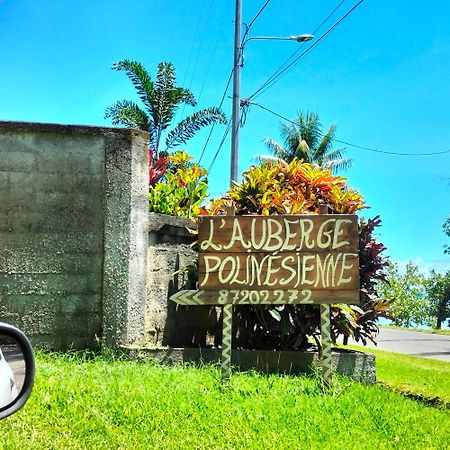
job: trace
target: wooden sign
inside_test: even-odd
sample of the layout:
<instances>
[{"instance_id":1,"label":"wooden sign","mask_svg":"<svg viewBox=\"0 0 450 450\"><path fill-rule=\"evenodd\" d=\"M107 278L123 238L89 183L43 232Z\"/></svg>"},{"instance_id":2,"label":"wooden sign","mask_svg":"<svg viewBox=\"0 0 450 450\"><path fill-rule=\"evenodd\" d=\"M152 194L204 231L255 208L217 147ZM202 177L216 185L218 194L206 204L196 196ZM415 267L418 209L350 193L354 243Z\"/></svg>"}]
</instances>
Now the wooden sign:
<instances>
[{"instance_id":1,"label":"wooden sign","mask_svg":"<svg viewBox=\"0 0 450 450\"><path fill-rule=\"evenodd\" d=\"M208 216L199 218L199 288L203 290L224 291L261 291L260 295L252 292L252 299L248 298L247 303L269 303L267 298L280 299L274 292L282 291L291 293L285 299L291 298L291 303L305 303L309 300L313 303L330 303L330 297L335 302L359 303L359 268L357 218L355 215L293 215L291 216ZM236 299L233 303L246 303Z\"/></svg>"},{"instance_id":2,"label":"wooden sign","mask_svg":"<svg viewBox=\"0 0 450 450\"><path fill-rule=\"evenodd\" d=\"M233 305L252 304L320 304L323 378L326 383L330 382L332 370L331 366L330 303L359 303L359 250L357 217L353 215L320 215L240 216L199 216L199 290L181 291L171 296L171 300L181 305L223 305L222 380L227 381L230 373L231 359L232 315Z\"/></svg>"}]
</instances>

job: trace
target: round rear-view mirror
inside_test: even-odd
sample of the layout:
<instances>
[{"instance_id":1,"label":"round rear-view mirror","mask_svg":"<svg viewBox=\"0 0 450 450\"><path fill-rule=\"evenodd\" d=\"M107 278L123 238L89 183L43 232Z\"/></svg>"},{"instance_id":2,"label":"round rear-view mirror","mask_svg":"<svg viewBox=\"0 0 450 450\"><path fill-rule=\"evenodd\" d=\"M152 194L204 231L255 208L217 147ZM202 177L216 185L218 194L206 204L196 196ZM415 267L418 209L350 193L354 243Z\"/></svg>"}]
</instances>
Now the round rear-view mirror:
<instances>
[{"instance_id":1,"label":"round rear-view mirror","mask_svg":"<svg viewBox=\"0 0 450 450\"><path fill-rule=\"evenodd\" d=\"M6 323L0 322L0 419L7 417L19 410L25 404L29 397L33 386L35 366L33 350L30 343L25 334L15 327Z\"/></svg>"}]
</instances>

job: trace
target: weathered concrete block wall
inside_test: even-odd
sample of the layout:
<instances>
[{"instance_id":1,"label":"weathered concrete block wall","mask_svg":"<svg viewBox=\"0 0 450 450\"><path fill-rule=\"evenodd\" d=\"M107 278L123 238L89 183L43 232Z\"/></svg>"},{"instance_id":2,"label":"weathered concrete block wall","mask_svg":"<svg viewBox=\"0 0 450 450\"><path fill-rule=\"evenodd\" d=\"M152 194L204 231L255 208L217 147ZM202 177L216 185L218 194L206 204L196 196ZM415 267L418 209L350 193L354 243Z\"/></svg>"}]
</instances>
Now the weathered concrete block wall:
<instances>
[{"instance_id":1,"label":"weathered concrete block wall","mask_svg":"<svg viewBox=\"0 0 450 450\"><path fill-rule=\"evenodd\" d=\"M147 293L145 327L145 342L154 345L162 345L175 347L184 346L203 346L214 341L214 333L217 328L217 315L215 307L201 306L190 307L177 305L168 298L180 289L196 289L195 285L190 287L188 276L179 270L191 265L196 255L191 245L197 238L191 231L196 229L196 223L186 219L157 214L149 213L149 242L147 262Z\"/></svg>"},{"instance_id":2,"label":"weathered concrete block wall","mask_svg":"<svg viewBox=\"0 0 450 450\"><path fill-rule=\"evenodd\" d=\"M98 338L103 338L111 345L132 341L143 335L143 299L145 295L145 274L147 239L147 165L146 134L131 130L70 126L0 122L0 320L15 324L28 334L34 343L55 349L92 347Z\"/></svg>"}]
</instances>

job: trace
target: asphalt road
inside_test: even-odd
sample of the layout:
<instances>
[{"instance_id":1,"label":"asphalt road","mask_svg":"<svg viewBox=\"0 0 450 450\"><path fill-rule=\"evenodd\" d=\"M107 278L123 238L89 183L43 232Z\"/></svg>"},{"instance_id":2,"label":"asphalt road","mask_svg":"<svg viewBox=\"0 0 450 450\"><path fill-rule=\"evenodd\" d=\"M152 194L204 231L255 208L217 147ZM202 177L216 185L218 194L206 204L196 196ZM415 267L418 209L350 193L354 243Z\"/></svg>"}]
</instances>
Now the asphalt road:
<instances>
[{"instance_id":1,"label":"asphalt road","mask_svg":"<svg viewBox=\"0 0 450 450\"><path fill-rule=\"evenodd\" d=\"M418 332L401 330L384 328L380 328L380 332L376 339L377 345L370 343L366 347L411 355L421 357L435 359L443 361L450 362L450 335L445 335L431 334Z\"/></svg>"}]
</instances>

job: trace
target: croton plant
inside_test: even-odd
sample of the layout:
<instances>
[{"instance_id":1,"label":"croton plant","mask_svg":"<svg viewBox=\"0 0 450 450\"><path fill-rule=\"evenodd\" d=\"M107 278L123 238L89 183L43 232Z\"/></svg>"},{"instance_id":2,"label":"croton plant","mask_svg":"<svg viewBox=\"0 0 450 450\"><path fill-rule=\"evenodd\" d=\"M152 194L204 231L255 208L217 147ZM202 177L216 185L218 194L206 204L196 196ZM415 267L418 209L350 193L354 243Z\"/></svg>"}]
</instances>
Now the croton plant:
<instances>
[{"instance_id":1,"label":"croton plant","mask_svg":"<svg viewBox=\"0 0 450 450\"><path fill-rule=\"evenodd\" d=\"M295 159L291 163L268 161L259 166L253 166L243 174L243 182L234 184L227 194L220 198L212 201L207 208L201 208L200 214L226 214L228 207L233 206L237 215L308 214L318 214L320 205L328 205L330 214L353 214L365 207L363 197L346 184L346 178L334 175L329 171ZM309 337L313 337L319 346L320 325L319 308L315 305L249 305L236 307L234 346L242 348L265 349L295 349L304 350L310 346ZM335 304L331 305L331 325L332 337L335 342L342 335L345 344L350 336L366 345L368 339L373 341L378 331L377 320L380 316L386 316L390 304L378 296L376 288L378 280L384 280L387 258L382 255L385 247L374 238L374 230L381 222L378 216L368 221L360 220L359 227L360 273L360 305Z\"/></svg>"},{"instance_id":2,"label":"croton plant","mask_svg":"<svg viewBox=\"0 0 450 450\"><path fill-rule=\"evenodd\" d=\"M161 157L155 161L152 160L152 154L150 151L149 176L149 210L153 212L176 216L186 217L190 218L198 215L201 202L207 197L207 181L206 179L207 171L197 164L192 162L193 158L184 151L178 151Z\"/></svg>"}]
</instances>

